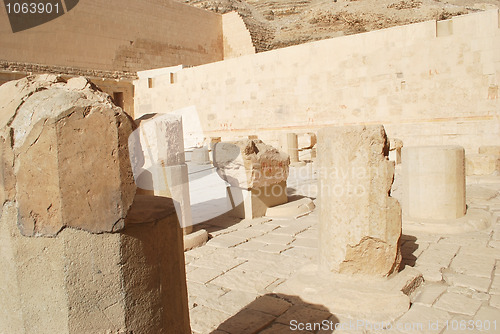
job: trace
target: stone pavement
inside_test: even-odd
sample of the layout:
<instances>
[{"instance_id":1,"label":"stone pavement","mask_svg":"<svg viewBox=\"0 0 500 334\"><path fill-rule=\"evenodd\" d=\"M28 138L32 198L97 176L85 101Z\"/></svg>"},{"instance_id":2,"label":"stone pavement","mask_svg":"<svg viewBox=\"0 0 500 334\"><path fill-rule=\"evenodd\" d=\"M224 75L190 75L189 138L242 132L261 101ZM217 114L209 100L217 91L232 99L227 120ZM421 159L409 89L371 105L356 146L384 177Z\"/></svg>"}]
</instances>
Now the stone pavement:
<instances>
[{"instance_id":1,"label":"stone pavement","mask_svg":"<svg viewBox=\"0 0 500 334\"><path fill-rule=\"evenodd\" d=\"M406 233L403 225L402 248L404 266L413 266L424 275L425 282L412 296L412 305L409 311L392 323L367 323L348 314L332 314L323 306L306 303L298 296L281 293L279 287L297 270L316 261L318 250L318 209L305 216L280 219L261 218L250 220L242 220L225 215L195 226L207 229L211 238L205 246L185 252L191 326L193 333L233 334L258 333L474 333L500 333L500 177L468 177L468 208L480 208L490 213L493 221L491 228L482 231L464 234L444 235L421 233ZM292 169L288 184L292 196L316 196L315 176L309 164L301 169ZM305 327L309 323L320 323L324 325L323 329Z\"/></svg>"}]
</instances>

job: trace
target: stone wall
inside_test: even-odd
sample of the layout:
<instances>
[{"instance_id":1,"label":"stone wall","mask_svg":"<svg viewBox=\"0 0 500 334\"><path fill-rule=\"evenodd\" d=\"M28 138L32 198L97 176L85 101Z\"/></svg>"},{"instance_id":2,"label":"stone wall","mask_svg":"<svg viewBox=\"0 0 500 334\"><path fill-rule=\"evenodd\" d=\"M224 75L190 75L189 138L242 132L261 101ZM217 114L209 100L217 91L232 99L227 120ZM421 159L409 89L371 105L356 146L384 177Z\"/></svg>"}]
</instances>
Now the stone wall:
<instances>
[{"instance_id":1,"label":"stone wall","mask_svg":"<svg viewBox=\"0 0 500 334\"><path fill-rule=\"evenodd\" d=\"M222 60L223 56L222 33L222 20L221 15L195 8L169 0L155 1L109 0L110 1L88 0L79 2L75 8L54 20L30 29L13 33L4 6L0 6L0 60L116 71L134 71L179 64L196 65Z\"/></svg>"},{"instance_id":2,"label":"stone wall","mask_svg":"<svg viewBox=\"0 0 500 334\"><path fill-rule=\"evenodd\" d=\"M222 15L223 31L223 37L224 59L227 59L255 53L255 49L253 45L250 33L247 29L243 20L237 12L231 12Z\"/></svg>"},{"instance_id":3,"label":"stone wall","mask_svg":"<svg viewBox=\"0 0 500 334\"><path fill-rule=\"evenodd\" d=\"M494 145L500 136L498 85L500 80L500 35L498 10L494 10L456 17L447 21L431 21L320 41L237 58L178 71L175 82L171 83L169 75L156 76L154 88L148 88L148 78L135 81L135 115L154 112L165 112L192 105L196 106L207 137L230 136L256 134L267 143L276 145L281 132L311 132L328 125L344 125L364 123L383 124L389 137L401 138L405 145L455 144L476 152L479 145Z\"/></svg>"}]
</instances>

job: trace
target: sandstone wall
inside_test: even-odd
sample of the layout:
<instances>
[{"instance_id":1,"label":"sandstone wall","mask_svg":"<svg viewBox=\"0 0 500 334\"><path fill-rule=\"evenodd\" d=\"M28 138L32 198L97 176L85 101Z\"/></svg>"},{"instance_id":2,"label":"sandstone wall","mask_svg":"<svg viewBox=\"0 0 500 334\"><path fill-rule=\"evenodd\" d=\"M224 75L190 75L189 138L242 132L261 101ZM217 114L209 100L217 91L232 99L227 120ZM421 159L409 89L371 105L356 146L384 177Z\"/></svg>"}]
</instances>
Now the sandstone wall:
<instances>
[{"instance_id":1,"label":"sandstone wall","mask_svg":"<svg viewBox=\"0 0 500 334\"><path fill-rule=\"evenodd\" d=\"M172 84L168 75L155 77L155 86L149 89L147 77L135 82L135 113L166 112L195 104L207 136L227 136L255 134L270 145L276 145L280 132L311 132L325 126L365 123L382 123L388 136L402 139L406 145L439 144L456 144L477 152L477 146L497 143L500 133L500 104L498 96L498 86L500 79L500 35L498 11L494 10L462 16L439 22L432 21L314 42L181 70L176 73L176 81Z\"/></svg>"},{"instance_id":2,"label":"sandstone wall","mask_svg":"<svg viewBox=\"0 0 500 334\"><path fill-rule=\"evenodd\" d=\"M179 64L196 65L217 61L223 59L222 32L222 20L221 15L195 8L169 0L154 1L110 0L105 1L95 0L81 0L74 9L56 19L28 30L12 33L4 6L0 6L0 60L116 71L134 71Z\"/></svg>"},{"instance_id":3,"label":"sandstone wall","mask_svg":"<svg viewBox=\"0 0 500 334\"><path fill-rule=\"evenodd\" d=\"M231 12L222 15L223 39L224 59L232 58L250 54L255 54L255 49L252 42L250 33L247 29L243 20L237 12Z\"/></svg>"}]
</instances>

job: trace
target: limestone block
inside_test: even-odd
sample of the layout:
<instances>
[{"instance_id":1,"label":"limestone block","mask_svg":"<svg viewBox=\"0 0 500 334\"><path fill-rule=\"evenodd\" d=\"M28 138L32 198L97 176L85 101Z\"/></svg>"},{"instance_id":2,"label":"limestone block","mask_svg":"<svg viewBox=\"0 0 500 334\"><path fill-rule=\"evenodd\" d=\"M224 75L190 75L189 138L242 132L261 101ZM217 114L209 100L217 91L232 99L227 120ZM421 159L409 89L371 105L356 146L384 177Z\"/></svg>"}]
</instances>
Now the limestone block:
<instances>
[{"instance_id":1,"label":"limestone block","mask_svg":"<svg viewBox=\"0 0 500 334\"><path fill-rule=\"evenodd\" d=\"M132 160L137 162L133 164L134 171L134 175L140 175L140 171L135 169L139 168L147 169L150 166L160 165L165 166L179 165L185 163L184 146L182 119L181 115L167 114L147 114L136 120L138 128L129 139L129 147L133 148L130 153Z\"/></svg>"},{"instance_id":2,"label":"limestone block","mask_svg":"<svg viewBox=\"0 0 500 334\"><path fill-rule=\"evenodd\" d=\"M320 130L318 134L318 145L320 201L320 261L323 268L332 272L386 276L398 270L401 259L399 241L401 233L401 211L398 201L389 196L394 174L394 162L387 161L389 146L383 125L372 126L328 127Z\"/></svg>"},{"instance_id":3,"label":"limestone block","mask_svg":"<svg viewBox=\"0 0 500 334\"><path fill-rule=\"evenodd\" d=\"M205 145L204 147L198 148L194 148L191 154L191 162L198 164L209 164L211 163L208 149Z\"/></svg>"},{"instance_id":4,"label":"limestone block","mask_svg":"<svg viewBox=\"0 0 500 334\"><path fill-rule=\"evenodd\" d=\"M232 186L247 189L264 187L280 183L287 180L289 171L289 157L285 154L259 140L243 140L232 143L217 143L214 147L214 159L213 163L220 177L226 181Z\"/></svg>"},{"instance_id":5,"label":"limestone block","mask_svg":"<svg viewBox=\"0 0 500 334\"><path fill-rule=\"evenodd\" d=\"M409 217L423 219L453 219L463 217L466 211L465 194L465 169L464 148L459 146L422 146L420 147L409 147L403 148L402 153L403 195L403 213Z\"/></svg>"},{"instance_id":6,"label":"limestone block","mask_svg":"<svg viewBox=\"0 0 500 334\"><path fill-rule=\"evenodd\" d=\"M228 193L233 209L234 209L233 214L240 218L249 219L257 218L266 215L267 209L279 205L286 203L288 199L286 191L286 181L282 181L282 182L260 187L250 189L246 189L232 186L228 188Z\"/></svg>"},{"instance_id":7,"label":"limestone block","mask_svg":"<svg viewBox=\"0 0 500 334\"><path fill-rule=\"evenodd\" d=\"M479 154L485 154L500 155L500 146L480 146L479 149Z\"/></svg>"},{"instance_id":8,"label":"limestone block","mask_svg":"<svg viewBox=\"0 0 500 334\"><path fill-rule=\"evenodd\" d=\"M135 190L126 142L134 126L133 121L119 108L115 107L107 95L99 91L84 78L73 80L73 85L68 85L61 79L54 76L39 76L17 80L14 88L10 85L0 87L0 101L8 101L2 108L3 126L1 130L2 162L2 199L15 200L18 211L18 227L25 236L44 235L52 236L68 226L96 233L123 230L126 215L133 201Z\"/></svg>"},{"instance_id":9,"label":"limestone block","mask_svg":"<svg viewBox=\"0 0 500 334\"><path fill-rule=\"evenodd\" d=\"M466 170L466 175L490 175L495 173L500 173L500 154L486 153L482 153L478 154L468 154L465 156ZM490 152L494 150L483 150L483 152Z\"/></svg>"}]
</instances>

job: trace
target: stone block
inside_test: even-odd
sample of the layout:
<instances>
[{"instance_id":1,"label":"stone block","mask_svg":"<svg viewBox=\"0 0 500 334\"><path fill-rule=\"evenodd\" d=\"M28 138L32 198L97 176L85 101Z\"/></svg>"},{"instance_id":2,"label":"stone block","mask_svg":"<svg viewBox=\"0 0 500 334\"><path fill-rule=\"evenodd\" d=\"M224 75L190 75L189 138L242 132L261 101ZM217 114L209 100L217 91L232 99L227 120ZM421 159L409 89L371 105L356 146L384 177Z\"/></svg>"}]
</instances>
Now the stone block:
<instances>
[{"instance_id":1,"label":"stone block","mask_svg":"<svg viewBox=\"0 0 500 334\"><path fill-rule=\"evenodd\" d=\"M168 166L181 165L185 163L183 132L181 116L172 114L146 114L135 121L138 128L132 133L128 139L128 143L134 176L138 186L144 189L148 189L149 184L142 184L139 178L152 179L160 184L152 185L157 189L165 188L157 178L163 181L161 167ZM144 173L151 176L146 177L142 175Z\"/></svg>"},{"instance_id":2,"label":"stone block","mask_svg":"<svg viewBox=\"0 0 500 334\"><path fill-rule=\"evenodd\" d=\"M320 209L320 261L323 268L334 272L386 276L398 270L401 259L399 241L401 234L401 211L398 201L389 196L394 174L394 163L387 160L389 145L383 126L351 126L349 127L332 127L321 129L318 134Z\"/></svg>"},{"instance_id":3,"label":"stone block","mask_svg":"<svg viewBox=\"0 0 500 334\"><path fill-rule=\"evenodd\" d=\"M170 114L148 114L135 121L139 127L130 136L128 142L135 182L142 191L141 193L152 194L173 199L181 226L185 229L184 233L190 233L192 224L192 217L190 205L188 169L185 163L182 121L181 116Z\"/></svg>"},{"instance_id":4,"label":"stone block","mask_svg":"<svg viewBox=\"0 0 500 334\"><path fill-rule=\"evenodd\" d=\"M227 187L229 197L234 210L233 213L240 218L251 219L265 216L267 211L269 208L287 203L288 199L286 192L286 181L282 181L282 182L265 186L250 189L246 189L238 187Z\"/></svg>"},{"instance_id":5,"label":"stone block","mask_svg":"<svg viewBox=\"0 0 500 334\"><path fill-rule=\"evenodd\" d=\"M66 85L62 81L54 79L44 81L43 76L19 80L17 89L27 95L14 94L16 100L10 102L9 106L17 104L19 108L2 129L2 191L4 199L15 200L18 208L18 225L22 234L28 236L55 235L65 227L72 227L96 233L118 231L124 228L125 217L133 201L135 190L127 146L127 140L134 127L133 121L119 108L112 105L107 95L98 91L85 79L86 85ZM34 93L28 88L31 84L39 88ZM1 88L0 97L11 92Z\"/></svg>"},{"instance_id":6,"label":"stone block","mask_svg":"<svg viewBox=\"0 0 500 334\"><path fill-rule=\"evenodd\" d=\"M465 194L465 172L464 149L459 146L423 146L419 147L405 147L402 151L403 197L403 213L409 217L421 219L456 219L464 216L466 211Z\"/></svg>"},{"instance_id":7,"label":"stone block","mask_svg":"<svg viewBox=\"0 0 500 334\"><path fill-rule=\"evenodd\" d=\"M209 164L211 163L208 149L206 146L199 148L194 148L192 152L191 153L191 162L198 164Z\"/></svg>"},{"instance_id":8,"label":"stone block","mask_svg":"<svg viewBox=\"0 0 500 334\"><path fill-rule=\"evenodd\" d=\"M500 154L484 153L479 154L468 154L465 156L466 164L466 176L475 175L489 175L497 173L500 173Z\"/></svg>"},{"instance_id":9,"label":"stone block","mask_svg":"<svg viewBox=\"0 0 500 334\"><path fill-rule=\"evenodd\" d=\"M280 152L271 146L267 145L260 140L242 140L231 143L216 143L214 146L214 164L220 177L232 186L247 189L264 187L286 181L288 177L290 159L286 154Z\"/></svg>"}]
</instances>

